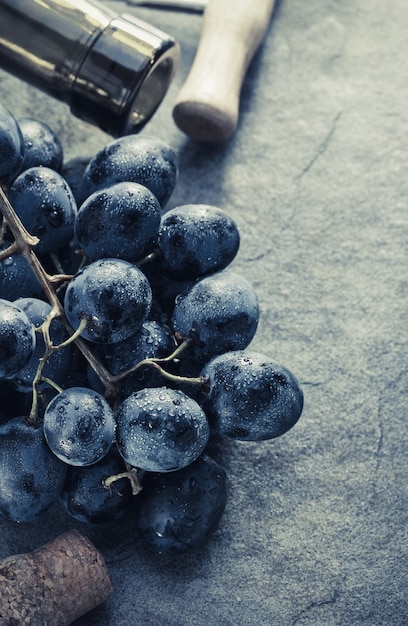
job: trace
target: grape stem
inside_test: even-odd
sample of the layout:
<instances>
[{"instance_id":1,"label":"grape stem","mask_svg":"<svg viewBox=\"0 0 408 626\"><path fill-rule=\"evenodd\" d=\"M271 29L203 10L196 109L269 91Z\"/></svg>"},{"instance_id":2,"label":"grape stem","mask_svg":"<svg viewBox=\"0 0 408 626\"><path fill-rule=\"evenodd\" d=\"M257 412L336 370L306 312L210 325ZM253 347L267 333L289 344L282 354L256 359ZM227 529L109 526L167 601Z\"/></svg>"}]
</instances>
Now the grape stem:
<instances>
[{"instance_id":1,"label":"grape stem","mask_svg":"<svg viewBox=\"0 0 408 626\"><path fill-rule=\"evenodd\" d=\"M114 483L123 478L129 479L131 485L132 495L138 495L142 490L141 483L138 474L138 469L133 467L126 463L125 462L126 471L110 476L104 480L102 484L105 488L110 489Z\"/></svg>"},{"instance_id":2,"label":"grape stem","mask_svg":"<svg viewBox=\"0 0 408 626\"><path fill-rule=\"evenodd\" d=\"M180 383L187 383L195 385L202 385L206 380L202 377L186 377L173 374L164 369L161 365L167 363L174 361L191 343L191 339L187 338L168 356L163 358L152 358L152 357L144 359L133 366L133 367L118 375L114 376L115 382L119 382L125 378L130 374L135 372L142 367L147 366L151 366L158 370L164 377L173 382Z\"/></svg>"},{"instance_id":3,"label":"grape stem","mask_svg":"<svg viewBox=\"0 0 408 626\"><path fill-rule=\"evenodd\" d=\"M63 392L63 388L56 384L53 380L43 376L41 380L47 383L52 387L59 393Z\"/></svg>"},{"instance_id":4,"label":"grape stem","mask_svg":"<svg viewBox=\"0 0 408 626\"><path fill-rule=\"evenodd\" d=\"M148 263L150 263L160 258L161 257L161 253L158 249L154 249L153 251L148 254L136 264L140 267Z\"/></svg>"}]
</instances>

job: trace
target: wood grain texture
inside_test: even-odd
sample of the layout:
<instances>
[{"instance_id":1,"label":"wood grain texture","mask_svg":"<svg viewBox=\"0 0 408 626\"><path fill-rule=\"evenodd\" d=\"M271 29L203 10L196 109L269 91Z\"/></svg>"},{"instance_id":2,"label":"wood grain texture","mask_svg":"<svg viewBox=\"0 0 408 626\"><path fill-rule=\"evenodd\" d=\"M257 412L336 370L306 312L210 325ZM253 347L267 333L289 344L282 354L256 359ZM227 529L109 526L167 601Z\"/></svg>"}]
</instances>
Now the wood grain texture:
<instances>
[{"instance_id":1,"label":"wood grain texture","mask_svg":"<svg viewBox=\"0 0 408 626\"><path fill-rule=\"evenodd\" d=\"M196 55L189 74L176 99L173 111L173 117L178 127L193 139L216 143L224 141L233 134L238 124L240 95L242 84L251 61L266 33L275 2L275 0L266 0L255 2L248 0L210 0L204 14L201 35Z\"/></svg>"}]
</instances>

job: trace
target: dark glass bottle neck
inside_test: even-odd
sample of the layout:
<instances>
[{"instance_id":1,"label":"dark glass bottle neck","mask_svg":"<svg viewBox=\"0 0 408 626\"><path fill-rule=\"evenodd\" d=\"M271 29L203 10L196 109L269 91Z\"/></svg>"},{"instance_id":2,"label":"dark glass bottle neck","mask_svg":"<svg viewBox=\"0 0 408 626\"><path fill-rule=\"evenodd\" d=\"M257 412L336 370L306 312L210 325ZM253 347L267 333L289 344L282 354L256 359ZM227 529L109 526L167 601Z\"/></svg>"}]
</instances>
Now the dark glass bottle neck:
<instances>
[{"instance_id":1,"label":"dark glass bottle neck","mask_svg":"<svg viewBox=\"0 0 408 626\"><path fill-rule=\"evenodd\" d=\"M86 0L0 0L0 67L56 98L69 104L74 114L115 136L136 132L146 123L162 100L172 79L178 61L179 49L173 38L153 27L130 16L118 16L99 3Z\"/></svg>"}]
</instances>

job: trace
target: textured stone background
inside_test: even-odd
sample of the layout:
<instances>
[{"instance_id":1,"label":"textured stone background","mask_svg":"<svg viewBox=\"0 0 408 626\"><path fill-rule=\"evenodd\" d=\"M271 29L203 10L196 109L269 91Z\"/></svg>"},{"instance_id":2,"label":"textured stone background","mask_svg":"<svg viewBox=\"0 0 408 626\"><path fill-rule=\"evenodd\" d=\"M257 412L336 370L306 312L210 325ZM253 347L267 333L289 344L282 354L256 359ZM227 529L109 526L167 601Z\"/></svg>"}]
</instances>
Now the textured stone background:
<instances>
[{"instance_id":1,"label":"textured stone background","mask_svg":"<svg viewBox=\"0 0 408 626\"><path fill-rule=\"evenodd\" d=\"M193 60L203 18L196 14L126 6L126 2L108 2L121 11L127 9L176 36L182 47L180 67L167 97L145 131L168 141L179 155L180 180L168 207L196 201L217 204L233 214L241 231L242 245L233 267L256 285L261 305L261 322L252 346L284 364L296 374L305 390L305 410L297 426L282 438L261 444L225 443L219 453L229 475L229 501L220 529L203 549L175 558L156 558L140 544L130 525L118 533L83 529L104 552L115 589L108 602L75 624L84 626L396 626L408 623L407 576L407 376L408 94L408 6L405 0L309 0L284 0L277 5L268 37L254 60L243 87L241 124L232 140L219 148L193 143L176 128L171 117L172 104ZM66 107L0 72L0 101L18 116L31 115L49 122L61 135L67 159L92 154L110 138L70 116ZM73 525L56 506L44 520L24 528L1 521L0 556L31 550Z\"/></svg>"}]
</instances>

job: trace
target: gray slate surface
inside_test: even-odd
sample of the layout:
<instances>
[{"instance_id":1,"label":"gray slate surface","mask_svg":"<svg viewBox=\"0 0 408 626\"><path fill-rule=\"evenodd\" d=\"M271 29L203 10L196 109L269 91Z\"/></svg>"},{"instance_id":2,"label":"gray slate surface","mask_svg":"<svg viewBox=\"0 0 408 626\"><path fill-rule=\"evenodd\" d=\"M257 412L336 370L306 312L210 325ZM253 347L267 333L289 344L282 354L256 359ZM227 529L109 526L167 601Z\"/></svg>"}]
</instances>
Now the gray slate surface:
<instances>
[{"instance_id":1,"label":"gray slate surface","mask_svg":"<svg viewBox=\"0 0 408 626\"><path fill-rule=\"evenodd\" d=\"M282 438L266 443L226 443L219 452L229 475L229 501L220 529L203 549L175 558L157 558L141 545L131 527L114 534L82 528L104 552L115 589L109 601L76 623L81 626L401 626L408 623L407 576L407 386L408 82L408 4L403 0L285 1L278 3L267 39L252 64L243 88L241 124L232 140L219 148L193 143L176 128L171 117L172 104L192 62L200 33L201 15L128 6L123 2L109 2L120 11L127 9L173 34L182 45L181 64L168 96L145 131L168 141L179 155L180 180L168 207L191 202L215 203L233 214L241 231L242 245L233 267L256 285L261 307L261 321L252 346L292 369L305 390L305 410L297 426ZM0 76L0 101L18 116L33 115L49 123L60 133L67 159L92 154L110 138L70 116L67 108L2 72ZM0 557L35 548L73 525L56 506L46 518L25 528L1 521Z\"/></svg>"}]
</instances>

